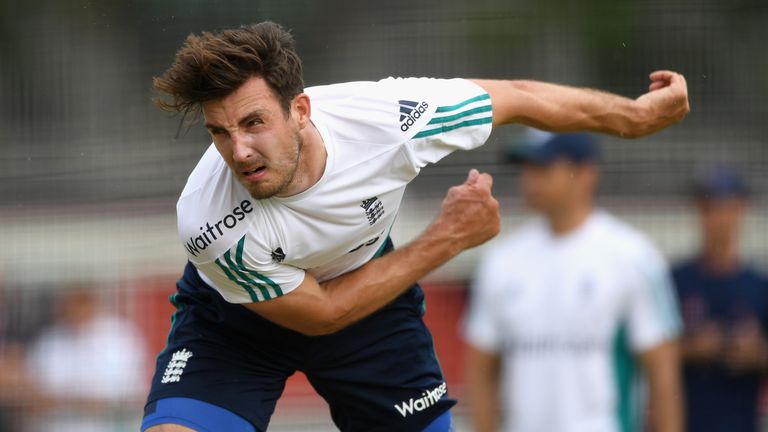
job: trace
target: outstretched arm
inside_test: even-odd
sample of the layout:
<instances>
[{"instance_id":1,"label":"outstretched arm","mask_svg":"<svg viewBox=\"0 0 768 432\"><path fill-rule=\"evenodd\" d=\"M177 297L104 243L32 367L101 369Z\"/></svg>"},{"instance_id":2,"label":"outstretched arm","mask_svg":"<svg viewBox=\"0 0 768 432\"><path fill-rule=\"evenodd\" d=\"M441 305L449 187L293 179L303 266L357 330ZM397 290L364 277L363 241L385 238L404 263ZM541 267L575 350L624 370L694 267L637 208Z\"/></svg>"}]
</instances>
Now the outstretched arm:
<instances>
[{"instance_id":1,"label":"outstretched arm","mask_svg":"<svg viewBox=\"0 0 768 432\"><path fill-rule=\"evenodd\" d=\"M649 92L636 99L632 99L601 91L526 80L472 80L490 94L493 106L493 125L520 123L548 131L559 132L589 131L607 133L627 138L635 138L653 133L682 120L689 111L686 80L682 75L669 71L657 71L650 74Z\"/></svg>"},{"instance_id":2,"label":"outstretched arm","mask_svg":"<svg viewBox=\"0 0 768 432\"><path fill-rule=\"evenodd\" d=\"M421 278L466 249L482 244L497 234L500 228L500 219L498 203L491 194L492 177L472 170L466 182L450 189L444 201L439 216L422 235L408 245L369 262L355 270L323 283L319 283L308 273L302 284L295 290L283 296L263 302L246 304L247 308L278 324L307 335L313 336L333 333L371 314L392 301Z\"/></svg>"}]
</instances>

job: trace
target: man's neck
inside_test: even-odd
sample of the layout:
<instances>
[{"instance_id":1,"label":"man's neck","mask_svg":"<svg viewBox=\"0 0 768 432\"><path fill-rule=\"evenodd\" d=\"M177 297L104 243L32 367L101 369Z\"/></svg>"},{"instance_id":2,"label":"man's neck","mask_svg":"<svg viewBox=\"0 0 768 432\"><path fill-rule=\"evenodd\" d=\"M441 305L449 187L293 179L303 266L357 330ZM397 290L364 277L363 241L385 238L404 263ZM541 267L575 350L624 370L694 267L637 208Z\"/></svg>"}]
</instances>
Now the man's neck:
<instances>
[{"instance_id":1,"label":"man's neck","mask_svg":"<svg viewBox=\"0 0 768 432\"><path fill-rule=\"evenodd\" d=\"M300 150L297 171L295 175L294 180L285 193L278 196L292 196L303 192L315 185L322 177L325 171L327 156L327 151L321 135L315 125L310 122L304 129L299 132L303 144Z\"/></svg>"},{"instance_id":2,"label":"man's neck","mask_svg":"<svg viewBox=\"0 0 768 432\"><path fill-rule=\"evenodd\" d=\"M327 152L325 144L317 128L311 121L306 128L300 132L304 141L304 145L302 149L305 163L303 167L306 171L307 175L306 179L307 183L305 190L317 183L322 177L325 171L327 159Z\"/></svg>"},{"instance_id":3,"label":"man's neck","mask_svg":"<svg viewBox=\"0 0 768 432\"><path fill-rule=\"evenodd\" d=\"M566 235L580 228L587 220L592 213L593 209L591 202L576 206L558 211L548 215L547 217L551 231L556 236L561 236Z\"/></svg>"},{"instance_id":4,"label":"man's neck","mask_svg":"<svg viewBox=\"0 0 768 432\"><path fill-rule=\"evenodd\" d=\"M728 274L733 273L738 270L739 266L738 249L738 245L736 241L718 241L710 240L705 242L704 252L702 257L703 263L708 271L715 274Z\"/></svg>"}]
</instances>

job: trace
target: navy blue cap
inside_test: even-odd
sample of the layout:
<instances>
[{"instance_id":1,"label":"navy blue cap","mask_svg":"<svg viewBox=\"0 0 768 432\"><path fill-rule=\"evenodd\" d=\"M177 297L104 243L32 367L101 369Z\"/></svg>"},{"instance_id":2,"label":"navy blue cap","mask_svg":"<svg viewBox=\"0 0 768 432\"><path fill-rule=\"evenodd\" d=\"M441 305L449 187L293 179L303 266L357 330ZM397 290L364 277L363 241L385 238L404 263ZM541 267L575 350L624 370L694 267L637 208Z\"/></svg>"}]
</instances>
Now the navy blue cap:
<instances>
[{"instance_id":1,"label":"navy blue cap","mask_svg":"<svg viewBox=\"0 0 768 432\"><path fill-rule=\"evenodd\" d=\"M718 166L705 171L696 181L694 185L694 194L696 198L710 200L736 198L745 198L749 196L749 189L745 181L740 172L733 168L728 166Z\"/></svg>"},{"instance_id":2,"label":"navy blue cap","mask_svg":"<svg viewBox=\"0 0 768 432\"><path fill-rule=\"evenodd\" d=\"M592 135L585 133L567 133L565 134L548 134L546 138L542 140L528 139L510 149L508 153L508 160L514 163L525 163L545 165L561 159L570 161L574 163L587 163L599 161L599 149L595 139Z\"/></svg>"}]
</instances>

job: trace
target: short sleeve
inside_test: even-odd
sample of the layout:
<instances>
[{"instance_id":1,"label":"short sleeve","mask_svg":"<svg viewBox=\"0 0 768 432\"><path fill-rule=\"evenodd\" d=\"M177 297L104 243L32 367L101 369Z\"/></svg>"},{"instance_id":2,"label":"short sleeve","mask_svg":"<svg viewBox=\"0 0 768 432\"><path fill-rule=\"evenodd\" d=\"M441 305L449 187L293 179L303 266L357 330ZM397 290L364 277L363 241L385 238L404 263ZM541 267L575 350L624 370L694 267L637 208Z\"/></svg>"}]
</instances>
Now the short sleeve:
<instances>
[{"instance_id":1,"label":"short sleeve","mask_svg":"<svg viewBox=\"0 0 768 432\"><path fill-rule=\"evenodd\" d=\"M634 352L644 352L666 341L677 337L681 330L681 321L679 315L674 288L669 269L665 261L655 249L649 244L644 246L643 251L635 257L631 265L630 275L632 279L627 320L629 341Z\"/></svg>"},{"instance_id":2,"label":"short sleeve","mask_svg":"<svg viewBox=\"0 0 768 432\"><path fill-rule=\"evenodd\" d=\"M434 163L456 150L469 150L482 145L489 137L492 126L492 108L490 96L477 84L465 79L407 78L389 78L374 82L355 82L313 87L306 90L313 102L313 115L317 114L333 125L335 140L389 146L402 146L410 163L409 171L414 175L427 164Z\"/></svg>"},{"instance_id":3,"label":"short sleeve","mask_svg":"<svg viewBox=\"0 0 768 432\"><path fill-rule=\"evenodd\" d=\"M260 244L246 244L245 236L231 249L226 251L212 262L201 264L195 264L205 282L212 286L230 303L249 303L265 301L285 295L297 288L303 282L305 275L305 270L289 265L280 263L280 250L270 251Z\"/></svg>"},{"instance_id":4,"label":"short sleeve","mask_svg":"<svg viewBox=\"0 0 768 432\"><path fill-rule=\"evenodd\" d=\"M496 317L493 296L495 290L494 275L496 269L494 264L490 261L484 261L476 273L471 289L470 301L463 320L462 330L465 340L474 347L489 352L499 352L502 344L502 336L499 323Z\"/></svg>"},{"instance_id":5,"label":"short sleeve","mask_svg":"<svg viewBox=\"0 0 768 432\"><path fill-rule=\"evenodd\" d=\"M471 150L484 144L490 135L492 127L492 106L490 96L483 89L473 82L462 79L414 79L407 84L418 88L416 100L399 100L400 110L401 129L405 129L413 121L413 125L407 129L412 133L407 146L414 168L418 170L429 164L435 163L456 150ZM414 117L422 112L423 119Z\"/></svg>"}]
</instances>

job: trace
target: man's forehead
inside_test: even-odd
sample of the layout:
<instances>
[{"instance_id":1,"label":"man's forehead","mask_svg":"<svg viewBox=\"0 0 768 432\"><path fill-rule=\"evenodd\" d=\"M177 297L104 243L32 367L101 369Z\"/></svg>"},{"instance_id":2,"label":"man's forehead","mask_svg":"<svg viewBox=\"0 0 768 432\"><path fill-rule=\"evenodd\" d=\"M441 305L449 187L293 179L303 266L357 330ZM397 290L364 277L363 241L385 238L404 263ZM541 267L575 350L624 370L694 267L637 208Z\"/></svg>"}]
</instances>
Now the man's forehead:
<instances>
[{"instance_id":1,"label":"man's forehead","mask_svg":"<svg viewBox=\"0 0 768 432\"><path fill-rule=\"evenodd\" d=\"M543 162L530 161L522 164L523 168L527 168L539 171L553 172L560 171L569 171L578 166L570 161L564 158L556 158L556 159Z\"/></svg>"},{"instance_id":2,"label":"man's forehead","mask_svg":"<svg viewBox=\"0 0 768 432\"><path fill-rule=\"evenodd\" d=\"M207 121L212 121L215 119L240 120L229 117L237 117L248 113L257 112L261 112L265 114L280 107L275 94L263 79L259 77L252 77L232 93L222 98L204 102L202 106L203 113Z\"/></svg>"}]
</instances>

